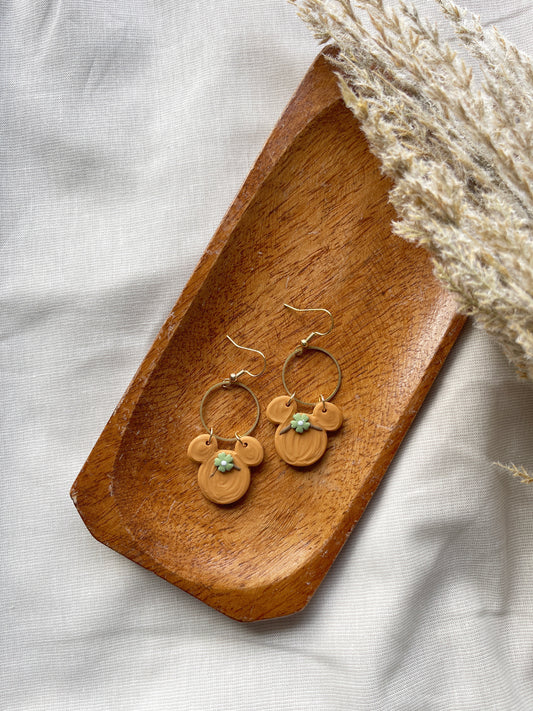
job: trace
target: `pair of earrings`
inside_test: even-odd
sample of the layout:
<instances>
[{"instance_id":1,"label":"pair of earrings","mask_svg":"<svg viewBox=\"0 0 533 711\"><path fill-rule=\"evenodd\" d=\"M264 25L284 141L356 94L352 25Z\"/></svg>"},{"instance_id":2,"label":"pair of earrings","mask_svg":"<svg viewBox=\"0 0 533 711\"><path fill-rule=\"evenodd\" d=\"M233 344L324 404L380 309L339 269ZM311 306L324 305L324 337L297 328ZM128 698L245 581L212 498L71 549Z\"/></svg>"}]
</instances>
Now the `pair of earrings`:
<instances>
[{"instance_id":1,"label":"pair of earrings","mask_svg":"<svg viewBox=\"0 0 533 711\"><path fill-rule=\"evenodd\" d=\"M259 377L266 370L266 358L261 351L240 346L228 336L227 337L237 348L257 353L263 358L263 368L260 373L255 374L243 369L209 388L200 402L200 419L209 436L202 434L193 439L188 448L188 457L199 464L198 483L203 495L212 502L219 504L230 504L241 498L250 486L250 467L257 466L263 461L264 451L260 442L251 435L260 420L260 405L255 393L238 379L244 375ZM329 334L334 326L332 314L326 309L300 309L284 304L289 309L300 312L310 311L327 313L331 320L330 329L324 333L315 330L301 341L297 348L288 355L283 366L281 377L283 386L287 394L274 398L266 409L266 418L277 426L274 438L275 450L282 460L295 467L307 467L317 462L325 453L327 446L327 433L339 429L343 421L342 410L330 402L340 389L342 378L340 364L328 350L308 345L312 338ZM235 433L235 437L223 437L214 433L212 428L206 423L204 414L206 401L212 393L222 388L241 387L254 399L256 417L251 427L243 434ZM287 370L291 361L310 351L320 352L332 360L337 370L337 384L328 397L321 395L317 403L300 400L287 385ZM234 449L220 449L217 440L234 445ZM301 411L301 406L314 409L309 414Z\"/></svg>"}]
</instances>

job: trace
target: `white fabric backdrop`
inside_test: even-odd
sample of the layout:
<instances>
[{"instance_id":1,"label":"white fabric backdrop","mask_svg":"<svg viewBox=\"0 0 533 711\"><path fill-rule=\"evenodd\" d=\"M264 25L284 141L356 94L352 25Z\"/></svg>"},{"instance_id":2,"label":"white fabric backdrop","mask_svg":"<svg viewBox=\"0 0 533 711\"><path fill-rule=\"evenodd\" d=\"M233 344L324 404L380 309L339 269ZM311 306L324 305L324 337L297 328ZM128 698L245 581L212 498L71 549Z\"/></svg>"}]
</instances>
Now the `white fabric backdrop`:
<instances>
[{"instance_id":1,"label":"white fabric backdrop","mask_svg":"<svg viewBox=\"0 0 533 711\"><path fill-rule=\"evenodd\" d=\"M286 0L237 0L194 2L17 0L0 5L1 433L1 657L0 708L8 711L119 710L367 710L533 709L533 487L523 486L490 464L496 459L533 465L533 390L516 379L495 345L473 326L466 327L368 510L306 611L290 618L247 625L235 623L91 539L68 496L71 484L276 121L319 48ZM470 0L468 4L525 49L533 53L533 8L528 0ZM436 16L432 2L418 4Z\"/></svg>"}]
</instances>

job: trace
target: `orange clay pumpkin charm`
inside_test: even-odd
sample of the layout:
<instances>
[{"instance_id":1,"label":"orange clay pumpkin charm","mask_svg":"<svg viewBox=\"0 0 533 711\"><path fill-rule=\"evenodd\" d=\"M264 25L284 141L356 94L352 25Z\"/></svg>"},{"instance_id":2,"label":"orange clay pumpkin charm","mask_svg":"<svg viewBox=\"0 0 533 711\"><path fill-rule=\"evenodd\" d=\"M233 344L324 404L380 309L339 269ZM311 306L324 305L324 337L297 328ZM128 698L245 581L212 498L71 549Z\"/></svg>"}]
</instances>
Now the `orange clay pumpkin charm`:
<instances>
[{"instance_id":1,"label":"orange clay pumpkin charm","mask_svg":"<svg viewBox=\"0 0 533 711\"><path fill-rule=\"evenodd\" d=\"M260 415L259 401L251 389L237 380L244 374L257 378L265 371L266 361L263 353L255 349L239 346L229 335L225 337L237 348L259 354L263 360L263 368L260 373L254 374L244 369L230 375L227 379L217 383L207 390L200 403L200 419L207 433L195 437L189 445L187 454L190 459L199 463L198 480L199 487L205 498L217 504L230 504L239 500L248 490L250 483L250 467L259 465L263 460L263 447L257 439L249 436L258 423ZM217 436L205 421L204 410L207 399L221 389L227 389L240 388L246 391L252 397L256 410L256 417L250 428L241 436L235 432L235 437L223 437L219 435L218 439L232 446L234 442L234 449L219 449Z\"/></svg>"},{"instance_id":2,"label":"orange clay pumpkin charm","mask_svg":"<svg viewBox=\"0 0 533 711\"><path fill-rule=\"evenodd\" d=\"M323 308L310 308L300 309L285 303L284 306L294 312L323 312L330 317L330 328L327 332L312 331L306 338L301 340L299 346L287 356L282 369L282 383L288 395L274 398L266 409L266 418L278 425L274 438L276 451L282 460L295 467L307 467L317 462L325 453L327 446L327 433L339 429L343 422L343 414L340 408L329 401L338 393L342 380L341 368L335 357L328 351L322 348L309 345L310 340L317 336L325 336L334 328L334 320L330 311ZM337 384L327 399L321 395L318 404L298 399L288 386L286 375L288 366L294 358L300 358L305 354L310 355L319 351L333 362L337 370ZM301 406L314 408L310 415L299 410Z\"/></svg>"},{"instance_id":3,"label":"orange clay pumpkin charm","mask_svg":"<svg viewBox=\"0 0 533 711\"><path fill-rule=\"evenodd\" d=\"M297 403L288 396L280 396L272 400L266 411L266 417L272 422L278 425L274 440L277 453L284 461L293 466L302 467L312 465L322 457L327 447L327 432L335 431L341 427L343 420L343 414L339 407L327 401L323 400L316 404L311 415L299 412Z\"/></svg>"},{"instance_id":4,"label":"orange clay pumpkin charm","mask_svg":"<svg viewBox=\"0 0 533 711\"><path fill-rule=\"evenodd\" d=\"M234 450L226 449L220 450L215 436L204 434L193 439L189 446L187 454L190 459L201 464L198 473L198 484L203 495L211 501L217 504L230 504L241 498L249 488L250 482L250 467L259 465L263 459L263 447L257 439L249 436L243 436L237 439Z\"/></svg>"}]
</instances>

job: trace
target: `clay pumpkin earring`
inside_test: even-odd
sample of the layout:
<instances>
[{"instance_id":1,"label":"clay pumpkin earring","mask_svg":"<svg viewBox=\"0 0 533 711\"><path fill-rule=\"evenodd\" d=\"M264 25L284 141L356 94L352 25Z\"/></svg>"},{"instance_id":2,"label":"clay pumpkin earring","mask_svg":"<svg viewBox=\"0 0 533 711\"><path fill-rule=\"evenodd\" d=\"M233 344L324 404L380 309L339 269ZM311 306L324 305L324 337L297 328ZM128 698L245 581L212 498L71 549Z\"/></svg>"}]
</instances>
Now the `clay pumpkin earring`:
<instances>
[{"instance_id":1,"label":"clay pumpkin earring","mask_svg":"<svg viewBox=\"0 0 533 711\"><path fill-rule=\"evenodd\" d=\"M228 336L227 337L237 348L258 353L263 358L264 364L260 373L254 374L244 369L232 374L226 379L210 387L203 396L200 405L200 419L207 433L198 436L192 440L188 448L188 457L194 461L200 463L198 474L198 483L203 496L217 504L230 504L240 499L248 490L250 483L250 467L259 465L263 459L263 448L259 441L250 435L258 423L260 415L260 406L257 398L251 389L238 380L244 374L254 377L261 376L266 367L266 358L260 351L240 346ZM213 428L206 423L204 413L206 401L219 389L230 389L236 387L244 389L253 399L256 410L256 417L251 427L242 435L235 431L235 437L223 437L213 432ZM220 449L217 440L235 445L233 451L229 447Z\"/></svg>"},{"instance_id":2,"label":"clay pumpkin earring","mask_svg":"<svg viewBox=\"0 0 533 711\"><path fill-rule=\"evenodd\" d=\"M339 429L344 421L341 409L330 402L339 390L342 380L341 368L338 362L330 352L322 348L308 345L313 337L327 335L333 329L334 323L332 314L326 309L300 309L284 304L284 306L294 311L303 312L311 311L327 313L331 320L331 328L325 333L314 331L306 338L301 341L299 346L287 356L282 371L282 382L287 395L276 397L267 407L266 416L271 422L278 425L274 439L276 451L285 462L293 466L300 467L312 465L322 457L327 447L327 433ZM287 382L287 368L294 358L299 358L306 354L312 355L313 351L323 353L332 360L336 367L338 376L335 388L326 398L321 394L317 402L306 402L296 397L296 393L289 388ZM300 406L314 409L311 414L305 413Z\"/></svg>"}]
</instances>

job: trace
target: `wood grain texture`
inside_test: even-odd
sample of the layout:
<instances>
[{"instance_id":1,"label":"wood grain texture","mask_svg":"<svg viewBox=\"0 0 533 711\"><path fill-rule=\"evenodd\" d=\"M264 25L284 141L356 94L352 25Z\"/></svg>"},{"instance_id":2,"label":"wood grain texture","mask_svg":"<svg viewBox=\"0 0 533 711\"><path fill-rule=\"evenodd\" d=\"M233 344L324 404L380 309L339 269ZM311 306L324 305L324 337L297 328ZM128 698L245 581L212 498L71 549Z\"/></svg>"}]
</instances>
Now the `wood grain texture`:
<instances>
[{"instance_id":1,"label":"wood grain texture","mask_svg":"<svg viewBox=\"0 0 533 711\"><path fill-rule=\"evenodd\" d=\"M453 299L435 282L427 253L391 235L393 211L387 200L389 186L350 112L345 108L328 62L321 55L313 65L279 122L131 384L108 423L73 486L71 495L87 527L97 539L236 620L257 620L290 614L304 607L323 578L375 490L465 320L456 314ZM343 384L335 399L345 416L341 430L328 435L328 446L319 463L299 470L282 461L275 450L272 424L263 415L253 435L264 445L264 461L253 470L249 490L239 501L224 508L204 498L197 484L197 465L187 458L188 445L204 432L194 408L210 385L236 368L262 365L224 344L227 332L240 343L265 351L269 370L252 385L263 407L282 393L281 372L285 357L316 324L313 314L287 315L283 301L302 307L328 307L335 315L335 328L324 343L342 365ZM245 432L254 421L245 391L214 400L206 417L222 436L231 412L231 431ZM338 372L326 356L321 363L286 374L305 400L318 401L321 391L334 387ZM317 385L316 367L322 382Z\"/></svg>"}]
</instances>

